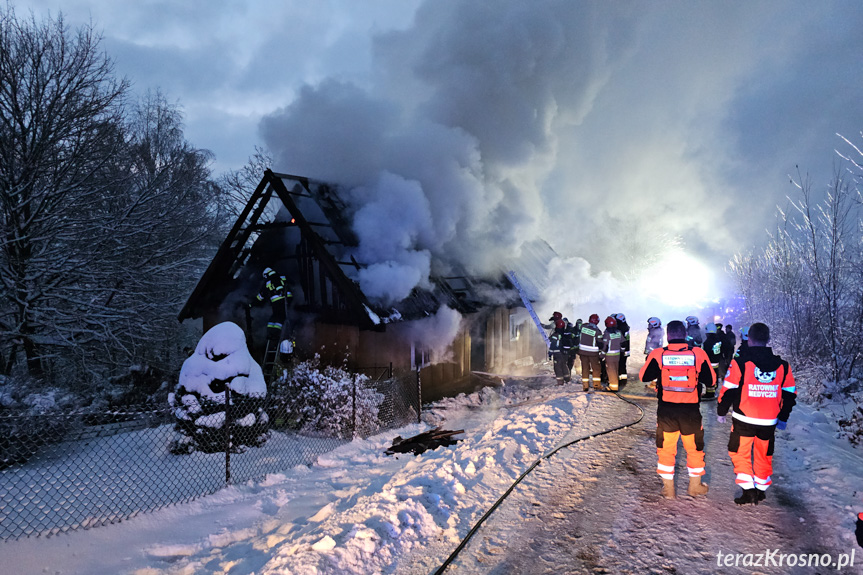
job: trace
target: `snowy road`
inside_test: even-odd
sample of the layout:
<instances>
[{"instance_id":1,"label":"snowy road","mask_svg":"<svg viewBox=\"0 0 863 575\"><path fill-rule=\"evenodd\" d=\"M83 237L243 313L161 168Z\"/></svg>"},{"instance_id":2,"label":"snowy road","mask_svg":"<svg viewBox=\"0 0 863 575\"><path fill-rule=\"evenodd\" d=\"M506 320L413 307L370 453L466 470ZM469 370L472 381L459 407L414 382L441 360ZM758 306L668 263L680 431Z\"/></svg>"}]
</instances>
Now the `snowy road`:
<instances>
[{"instance_id":1,"label":"snowy road","mask_svg":"<svg viewBox=\"0 0 863 575\"><path fill-rule=\"evenodd\" d=\"M685 457L679 447L677 477L678 500L668 501L659 496L660 483L655 471L655 401L641 400L646 417L634 427L579 443L562 451L539 466L484 525L447 572L503 574L616 573L816 573L837 572L835 568L789 567L718 566L719 553L756 554L777 550L781 554L829 554L832 561L852 548L836 546L835 526L818 521L819 510L808 504L799 488L808 481L805 473L785 483L797 458L792 456L788 441L778 440L775 461L775 485L762 505L740 507L734 504L734 476L726 448L729 426L715 423L714 402L703 404L708 472L705 482L712 486L708 496L696 499L686 495ZM632 413L635 408L617 406Z\"/></svg>"}]
</instances>

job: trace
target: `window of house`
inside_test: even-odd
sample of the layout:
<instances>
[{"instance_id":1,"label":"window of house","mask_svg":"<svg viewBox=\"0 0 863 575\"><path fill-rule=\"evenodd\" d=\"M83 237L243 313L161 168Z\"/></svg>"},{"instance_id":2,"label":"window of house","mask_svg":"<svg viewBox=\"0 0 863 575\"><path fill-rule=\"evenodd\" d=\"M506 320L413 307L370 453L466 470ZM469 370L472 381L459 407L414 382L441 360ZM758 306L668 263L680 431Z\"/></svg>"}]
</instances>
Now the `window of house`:
<instances>
[{"instance_id":1,"label":"window of house","mask_svg":"<svg viewBox=\"0 0 863 575\"><path fill-rule=\"evenodd\" d=\"M509 315L509 325L510 341L515 341L519 339L523 322L518 322L516 313Z\"/></svg>"},{"instance_id":2,"label":"window of house","mask_svg":"<svg viewBox=\"0 0 863 575\"><path fill-rule=\"evenodd\" d=\"M411 348L411 367L415 369L423 368L431 364L431 350L428 348L424 348L412 343Z\"/></svg>"}]
</instances>

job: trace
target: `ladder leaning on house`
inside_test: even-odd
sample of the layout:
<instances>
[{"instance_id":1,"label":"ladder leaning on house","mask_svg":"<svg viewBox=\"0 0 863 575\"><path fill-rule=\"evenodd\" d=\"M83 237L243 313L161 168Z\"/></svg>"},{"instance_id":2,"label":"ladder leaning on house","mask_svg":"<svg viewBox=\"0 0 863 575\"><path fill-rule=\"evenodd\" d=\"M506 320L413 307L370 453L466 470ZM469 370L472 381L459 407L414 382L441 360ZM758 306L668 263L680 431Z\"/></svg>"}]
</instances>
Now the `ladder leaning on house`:
<instances>
[{"instance_id":1,"label":"ladder leaning on house","mask_svg":"<svg viewBox=\"0 0 863 575\"><path fill-rule=\"evenodd\" d=\"M518 292L521 298L523 303L534 322L542 337L545 342L547 347L550 347L550 340L547 334L534 310L530 300L517 278L517 277L514 271L509 271L507 275L511 282Z\"/></svg>"}]
</instances>

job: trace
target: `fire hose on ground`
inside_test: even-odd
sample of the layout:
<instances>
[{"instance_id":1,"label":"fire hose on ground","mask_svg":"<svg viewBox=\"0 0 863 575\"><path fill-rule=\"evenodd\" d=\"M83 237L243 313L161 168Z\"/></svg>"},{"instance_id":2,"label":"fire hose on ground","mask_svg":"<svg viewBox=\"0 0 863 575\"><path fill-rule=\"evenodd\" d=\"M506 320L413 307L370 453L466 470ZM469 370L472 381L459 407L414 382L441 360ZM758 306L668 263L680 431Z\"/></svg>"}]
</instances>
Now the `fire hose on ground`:
<instances>
[{"instance_id":1,"label":"fire hose on ground","mask_svg":"<svg viewBox=\"0 0 863 575\"><path fill-rule=\"evenodd\" d=\"M468 543L488 517L492 514L520 483L525 478L544 460L548 459L563 449L580 442L627 428L639 423L644 418L644 411L642 407L615 392L613 394L619 399L636 407L639 411L639 416L634 421L581 437L563 444L538 458L535 462L528 467L488 510L471 529L453 552L432 575L442 575L462 550L466 547Z\"/></svg>"}]
</instances>

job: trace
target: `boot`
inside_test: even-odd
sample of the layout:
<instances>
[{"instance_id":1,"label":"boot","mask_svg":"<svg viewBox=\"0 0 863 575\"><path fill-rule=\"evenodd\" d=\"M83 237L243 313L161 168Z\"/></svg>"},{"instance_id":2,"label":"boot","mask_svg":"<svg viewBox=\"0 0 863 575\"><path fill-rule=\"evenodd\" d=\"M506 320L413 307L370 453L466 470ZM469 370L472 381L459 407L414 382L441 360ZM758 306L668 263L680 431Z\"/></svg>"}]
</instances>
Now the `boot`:
<instances>
[{"instance_id":1,"label":"boot","mask_svg":"<svg viewBox=\"0 0 863 575\"><path fill-rule=\"evenodd\" d=\"M733 500L737 505L753 504L757 504L759 500L758 498L757 489L752 488L750 489L744 489L741 495Z\"/></svg>"},{"instance_id":2,"label":"boot","mask_svg":"<svg viewBox=\"0 0 863 575\"><path fill-rule=\"evenodd\" d=\"M701 483L701 476L690 476L689 480L688 493L690 496L694 496L705 495L709 489L708 485Z\"/></svg>"},{"instance_id":3,"label":"boot","mask_svg":"<svg viewBox=\"0 0 863 575\"><path fill-rule=\"evenodd\" d=\"M764 490L756 489L756 499L755 503L757 504L762 501L766 498L766 491Z\"/></svg>"},{"instance_id":4,"label":"boot","mask_svg":"<svg viewBox=\"0 0 863 575\"><path fill-rule=\"evenodd\" d=\"M676 497L674 483L674 479L666 479L662 478L663 486L661 492L662 496L668 499L675 499Z\"/></svg>"}]
</instances>

